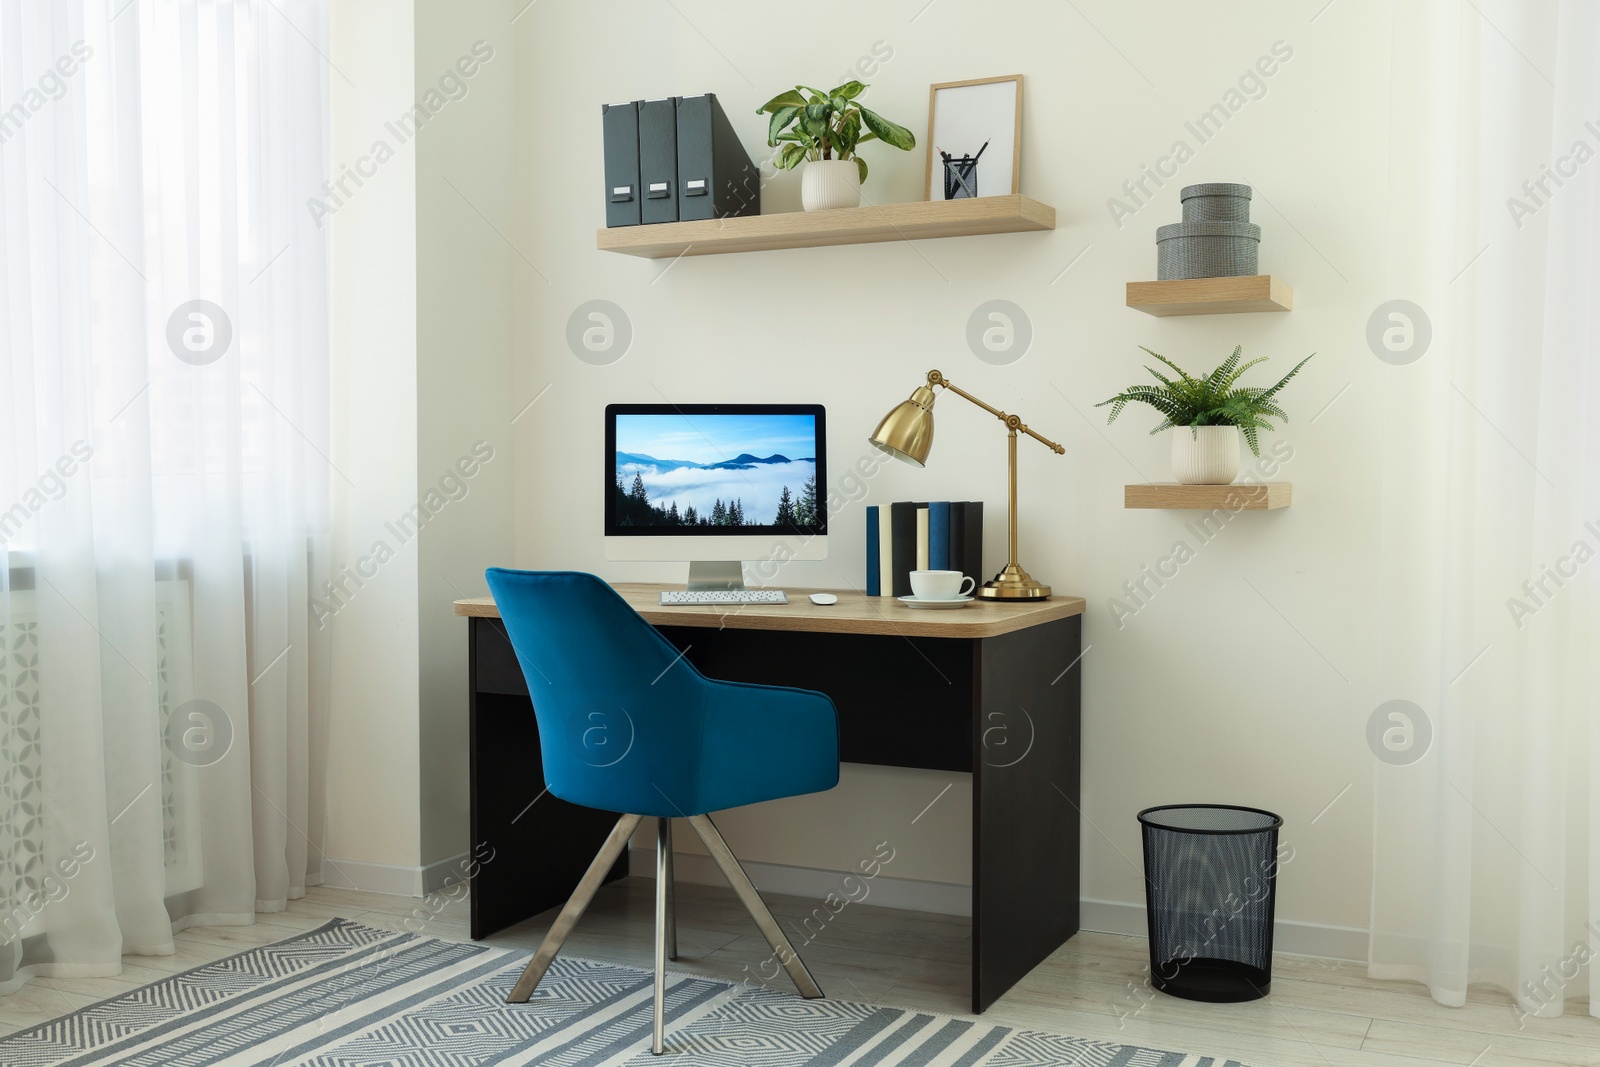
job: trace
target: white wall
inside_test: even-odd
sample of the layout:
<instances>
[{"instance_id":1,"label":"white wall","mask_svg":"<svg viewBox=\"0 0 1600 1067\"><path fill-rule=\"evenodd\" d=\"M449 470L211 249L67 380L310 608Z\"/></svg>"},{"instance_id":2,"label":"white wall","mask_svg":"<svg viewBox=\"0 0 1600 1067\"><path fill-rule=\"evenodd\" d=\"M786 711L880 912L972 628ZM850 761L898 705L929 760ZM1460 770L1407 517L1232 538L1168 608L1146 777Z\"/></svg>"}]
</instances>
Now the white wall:
<instances>
[{"instance_id":1,"label":"white wall","mask_svg":"<svg viewBox=\"0 0 1600 1067\"><path fill-rule=\"evenodd\" d=\"M350 173L332 218L335 463L346 477L337 483L333 569L348 568L342 598L330 602L334 654L327 882L396 893L415 893L437 885L468 847L465 623L450 612L451 600L484 593L483 567L511 558L513 463L510 435L511 250L505 242L512 196L511 115L514 60L508 12L498 2L339 0L332 8L333 160L336 179Z\"/></svg>"},{"instance_id":2,"label":"white wall","mask_svg":"<svg viewBox=\"0 0 1600 1067\"><path fill-rule=\"evenodd\" d=\"M1164 801L1203 800L1257 804L1283 813L1296 857L1282 872L1279 917L1302 923L1365 927L1369 894L1371 757L1362 730L1374 705L1375 448L1369 443L1384 366L1366 349L1362 331L1381 291L1387 125L1387 9L1376 0L1160 6L1049 2L814 4L801 16L724 0L535 4L517 22L515 241L533 263L513 265L517 301L515 398L545 397L518 423L517 564L588 569L617 580L682 580L682 567L607 563L600 540L601 407L615 401L822 401L829 409L834 480L866 449L865 434L931 367L1067 445L1064 458L1025 442L1021 454L1023 564L1061 592L1086 596L1083 896L1128 904L1142 900L1135 811ZM716 91L754 157L764 152L759 103L796 81L833 84L873 50L892 53L871 78L870 106L925 135L929 83L1021 71L1026 77L1022 191L1058 208L1054 233L649 261L595 252L593 228L602 223L600 103ZM1122 510L1123 484L1168 477L1167 441L1146 436L1152 415L1132 410L1109 429L1092 404L1142 377L1140 343L1204 370L1240 344L1281 372L1312 350L1319 355L1287 392L1296 501L1288 511L1241 516L1209 545L1185 530L1188 513ZM950 775L851 766L837 791L730 814L724 821L733 847L750 860L844 870L884 839L898 848L889 876L955 883L968 880L969 791L964 779L913 825ZM1264 270L1287 278L1298 294L1293 314L1157 319L1123 308L1123 283L1154 277L1154 228L1179 219L1178 186L1199 181L1245 181L1256 186ZM988 567L1003 563L1005 438L990 418L950 396L939 403L939 441L927 470L893 466L871 482L869 499L986 499ZM963 339L969 314L992 297L1022 306L1035 331L1031 350L1011 367L981 364ZM577 360L563 338L569 313L597 297L622 306L634 331L625 359L601 368ZM782 583L841 587L861 580L863 508L857 503L836 517L829 561L788 566ZM1293 53L1210 141L1201 144L1183 125L1219 101L1280 40ZM1106 203L1182 138L1195 150L1176 178L1119 228ZM869 145L871 201L922 199L925 146L910 155ZM1119 628L1107 602L1182 539L1199 551L1145 607ZM797 209L798 174L782 174L766 188L767 211Z\"/></svg>"},{"instance_id":3,"label":"white wall","mask_svg":"<svg viewBox=\"0 0 1600 1067\"><path fill-rule=\"evenodd\" d=\"M371 871L417 864L419 834L418 636L417 561L415 552L400 551L380 567L361 563L378 540L395 541L384 525L415 502L417 441L417 323L415 315L417 190L412 155L405 152L388 161L359 187L350 182L331 218L331 343L335 493L332 567L376 572L358 587L351 580L331 619L332 681L330 725L328 858L323 875L330 885L366 881ZM333 5L329 56L340 75L330 76L332 119L330 154L336 168L357 163L385 133L385 123L407 110L413 98L411 4L386 0L343 0Z\"/></svg>"},{"instance_id":4,"label":"white wall","mask_svg":"<svg viewBox=\"0 0 1600 1067\"><path fill-rule=\"evenodd\" d=\"M468 749L466 627L449 609L454 599L487 594L483 571L513 558L513 476L512 419L519 407L511 392L512 304L519 253L507 243L514 194L512 112L516 62L508 13L502 0L417 0L416 98L445 101L417 136L418 446L415 499L438 505L418 539L421 705L421 863L442 864L468 851Z\"/></svg>"}]
</instances>

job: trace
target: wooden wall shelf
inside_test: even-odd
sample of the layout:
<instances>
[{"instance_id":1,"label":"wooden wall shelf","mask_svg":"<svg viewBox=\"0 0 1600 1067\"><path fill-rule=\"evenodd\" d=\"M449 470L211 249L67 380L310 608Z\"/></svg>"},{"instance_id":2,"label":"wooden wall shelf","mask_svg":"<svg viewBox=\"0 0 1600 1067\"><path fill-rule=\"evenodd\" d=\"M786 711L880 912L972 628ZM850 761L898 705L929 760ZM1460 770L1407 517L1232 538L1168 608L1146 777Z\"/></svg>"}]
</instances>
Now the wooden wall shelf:
<instances>
[{"instance_id":1,"label":"wooden wall shelf","mask_svg":"<svg viewBox=\"0 0 1600 1067\"><path fill-rule=\"evenodd\" d=\"M916 240L1055 229L1055 208L1024 196L1008 195L959 200L903 203L828 210L607 228L597 230L597 249L647 258L660 258L904 240Z\"/></svg>"},{"instance_id":2,"label":"wooden wall shelf","mask_svg":"<svg viewBox=\"0 0 1600 1067\"><path fill-rule=\"evenodd\" d=\"M1125 509L1175 509L1273 510L1287 507L1291 504L1292 484L1287 482L1217 485L1191 485L1171 483L1133 484L1125 485Z\"/></svg>"},{"instance_id":3,"label":"wooden wall shelf","mask_svg":"<svg viewBox=\"0 0 1600 1067\"><path fill-rule=\"evenodd\" d=\"M1128 307L1159 317L1191 315L1290 311L1293 306L1293 289L1280 279L1269 275L1132 282L1126 284L1126 303Z\"/></svg>"}]
</instances>

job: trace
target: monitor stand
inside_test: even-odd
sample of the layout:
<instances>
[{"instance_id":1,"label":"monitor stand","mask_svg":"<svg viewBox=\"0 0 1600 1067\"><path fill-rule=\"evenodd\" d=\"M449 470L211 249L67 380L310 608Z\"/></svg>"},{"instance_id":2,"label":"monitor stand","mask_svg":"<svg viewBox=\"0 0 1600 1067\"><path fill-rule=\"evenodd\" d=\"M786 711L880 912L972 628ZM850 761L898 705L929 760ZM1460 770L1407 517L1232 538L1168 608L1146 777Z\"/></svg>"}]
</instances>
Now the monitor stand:
<instances>
[{"instance_id":1,"label":"monitor stand","mask_svg":"<svg viewBox=\"0 0 1600 1067\"><path fill-rule=\"evenodd\" d=\"M742 561L690 561L687 590L741 590L746 589L743 578Z\"/></svg>"}]
</instances>

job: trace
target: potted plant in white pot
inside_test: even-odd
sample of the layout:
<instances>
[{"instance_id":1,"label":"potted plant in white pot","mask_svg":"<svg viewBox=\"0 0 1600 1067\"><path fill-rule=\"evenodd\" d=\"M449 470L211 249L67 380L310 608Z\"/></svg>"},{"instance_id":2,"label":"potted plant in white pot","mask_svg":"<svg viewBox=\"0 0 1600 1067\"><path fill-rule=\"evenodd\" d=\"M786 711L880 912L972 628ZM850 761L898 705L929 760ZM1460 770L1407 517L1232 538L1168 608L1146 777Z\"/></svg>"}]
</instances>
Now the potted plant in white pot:
<instances>
[{"instance_id":1,"label":"potted plant in white pot","mask_svg":"<svg viewBox=\"0 0 1600 1067\"><path fill-rule=\"evenodd\" d=\"M1288 421L1288 416L1274 398L1312 357L1308 356L1271 387L1237 386L1238 379L1251 367L1266 360L1265 356L1241 363L1242 347L1236 347L1229 359L1202 378L1193 377L1165 357L1141 345L1144 351L1178 373L1176 382L1153 368L1145 368L1160 382L1159 386L1135 385L1096 406L1112 405L1107 424L1112 423L1130 401L1148 404L1164 416L1164 421L1150 433L1172 430L1172 462L1174 478L1181 484L1231 484L1238 475L1241 455L1239 440L1241 433L1254 455L1260 457L1258 431L1275 429L1268 416Z\"/></svg>"},{"instance_id":2,"label":"potted plant in white pot","mask_svg":"<svg viewBox=\"0 0 1600 1067\"><path fill-rule=\"evenodd\" d=\"M868 86L854 79L825 93L801 85L777 96L757 110L770 115L768 146L781 148L774 158L776 165L788 171L806 162L802 177L802 205L806 211L859 206L860 187L867 177L868 164L855 153L859 145L875 139L909 152L916 144L913 133L860 105L856 99Z\"/></svg>"}]
</instances>

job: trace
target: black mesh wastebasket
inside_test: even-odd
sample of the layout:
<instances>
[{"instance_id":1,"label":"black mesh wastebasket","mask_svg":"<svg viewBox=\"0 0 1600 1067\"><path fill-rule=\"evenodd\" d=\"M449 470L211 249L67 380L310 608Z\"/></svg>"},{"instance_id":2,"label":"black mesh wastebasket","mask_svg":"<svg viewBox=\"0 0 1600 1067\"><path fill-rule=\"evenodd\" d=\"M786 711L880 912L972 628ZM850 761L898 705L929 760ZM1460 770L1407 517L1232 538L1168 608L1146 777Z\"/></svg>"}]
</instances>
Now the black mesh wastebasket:
<instances>
[{"instance_id":1,"label":"black mesh wastebasket","mask_svg":"<svg viewBox=\"0 0 1600 1067\"><path fill-rule=\"evenodd\" d=\"M1157 989L1186 999L1216 1002L1245 1001L1265 996L1270 990L1278 839L1282 818L1265 810L1223 805L1167 805L1139 812L1143 835L1152 986Z\"/></svg>"}]
</instances>

